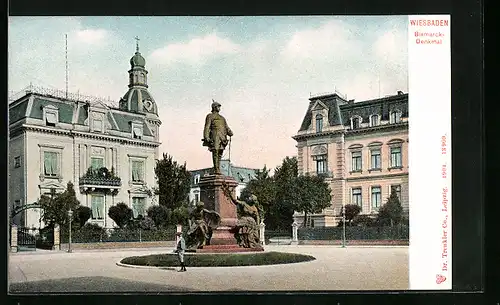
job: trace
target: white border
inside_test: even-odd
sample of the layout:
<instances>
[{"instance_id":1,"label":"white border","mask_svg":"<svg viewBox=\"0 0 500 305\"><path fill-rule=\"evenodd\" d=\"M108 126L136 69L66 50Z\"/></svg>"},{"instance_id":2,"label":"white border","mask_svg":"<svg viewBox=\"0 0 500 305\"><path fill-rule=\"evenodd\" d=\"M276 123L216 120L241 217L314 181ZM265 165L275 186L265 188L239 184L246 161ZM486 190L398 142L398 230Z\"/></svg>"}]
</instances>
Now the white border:
<instances>
[{"instance_id":1,"label":"white border","mask_svg":"<svg viewBox=\"0 0 500 305\"><path fill-rule=\"evenodd\" d=\"M412 15L408 19L409 97L409 134L410 140L409 151L410 237L409 260L409 285L412 290L426 290L451 289L451 254L451 106L451 76L450 31L451 21L449 15ZM443 177L443 165L446 165L446 173ZM447 190L445 200L443 193ZM416 35L423 33L428 36ZM446 210L443 205L447 204Z\"/></svg>"}]
</instances>

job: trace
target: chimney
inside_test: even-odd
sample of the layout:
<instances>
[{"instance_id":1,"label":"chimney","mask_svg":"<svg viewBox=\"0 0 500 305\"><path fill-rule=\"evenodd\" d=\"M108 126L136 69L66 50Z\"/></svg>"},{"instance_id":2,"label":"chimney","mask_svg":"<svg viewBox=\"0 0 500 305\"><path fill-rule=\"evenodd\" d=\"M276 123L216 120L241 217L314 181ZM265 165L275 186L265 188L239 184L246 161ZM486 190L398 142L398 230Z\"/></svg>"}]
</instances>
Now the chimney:
<instances>
[{"instance_id":1,"label":"chimney","mask_svg":"<svg viewBox=\"0 0 500 305\"><path fill-rule=\"evenodd\" d=\"M403 91L398 90L397 93L399 95L403 95L404 94Z\"/></svg>"},{"instance_id":2,"label":"chimney","mask_svg":"<svg viewBox=\"0 0 500 305\"><path fill-rule=\"evenodd\" d=\"M356 99L352 99L348 101L348 104L353 104L355 100Z\"/></svg>"}]
</instances>

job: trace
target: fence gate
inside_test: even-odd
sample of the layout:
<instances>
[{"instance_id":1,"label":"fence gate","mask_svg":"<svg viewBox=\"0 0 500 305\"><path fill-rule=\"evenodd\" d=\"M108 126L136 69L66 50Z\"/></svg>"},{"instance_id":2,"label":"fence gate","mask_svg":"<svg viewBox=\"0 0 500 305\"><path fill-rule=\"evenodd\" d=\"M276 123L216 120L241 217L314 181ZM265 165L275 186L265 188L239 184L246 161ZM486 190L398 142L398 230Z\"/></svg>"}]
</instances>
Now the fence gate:
<instances>
[{"instance_id":1,"label":"fence gate","mask_svg":"<svg viewBox=\"0 0 500 305\"><path fill-rule=\"evenodd\" d=\"M35 251L36 249L36 237L38 229L29 228L23 227L18 227L18 251Z\"/></svg>"}]
</instances>

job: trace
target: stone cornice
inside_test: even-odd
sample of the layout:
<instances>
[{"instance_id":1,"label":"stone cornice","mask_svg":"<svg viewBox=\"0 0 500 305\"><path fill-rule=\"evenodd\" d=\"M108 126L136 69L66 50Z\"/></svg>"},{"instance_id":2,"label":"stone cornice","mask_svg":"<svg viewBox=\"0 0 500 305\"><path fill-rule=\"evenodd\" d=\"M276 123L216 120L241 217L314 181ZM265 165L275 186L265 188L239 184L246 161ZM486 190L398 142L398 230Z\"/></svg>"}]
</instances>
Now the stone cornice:
<instances>
[{"instance_id":1,"label":"stone cornice","mask_svg":"<svg viewBox=\"0 0 500 305\"><path fill-rule=\"evenodd\" d=\"M327 131L319 133L313 133L299 134L291 137L295 140L300 140L312 138L318 138L332 135L345 134L346 136L351 135L365 133L377 132L382 131L392 130L400 128L407 129L409 124L408 122L402 122L397 124L387 124L370 127L364 127L351 130L343 130Z\"/></svg>"},{"instance_id":2,"label":"stone cornice","mask_svg":"<svg viewBox=\"0 0 500 305\"><path fill-rule=\"evenodd\" d=\"M102 134L86 132L72 130L53 128L43 126L29 125L24 124L21 129L43 133L48 133L61 135L72 136L78 136L84 138L103 140L117 142L124 144L130 144L142 146L152 147L156 147L160 146L161 142L153 142L143 141L135 139L113 136L106 134Z\"/></svg>"},{"instance_id":3,"label":"stone cornice","mask_svg":"<svg viewBox=\"0 0 500 305\"><path fill-rule=\"evenodd\" d=\"M350 181L368 180L381 179L389 178L402 177L408 176L408 172L400 172L398 173L385 174L377 175L365 175L357 177L347 177L345 180L349 182Z\"/></svg>"}]
</instances>

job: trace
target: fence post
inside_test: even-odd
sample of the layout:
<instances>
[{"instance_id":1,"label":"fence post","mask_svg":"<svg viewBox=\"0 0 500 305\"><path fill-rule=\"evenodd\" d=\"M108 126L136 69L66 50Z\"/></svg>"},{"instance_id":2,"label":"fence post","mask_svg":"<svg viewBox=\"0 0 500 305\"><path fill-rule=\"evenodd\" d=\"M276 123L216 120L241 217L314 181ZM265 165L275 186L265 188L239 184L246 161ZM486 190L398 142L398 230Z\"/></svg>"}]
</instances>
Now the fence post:
<instances>
[{"instance_id":1,"label":"fence post","mask_svg":"<svg viewBox=\"0 0 500 305\"><path fill-rule=\"evenodd\" d=\"M54 227L54 242L52 250L61 250L60 239L60 227L57 223Z\"/></svg>"},{"instance_id":2,"label":"fence post","mask_svg":"<svg viewBox=\"0 0 500 305\"><path fill-rule=\"evenodd\" d=\"M140 227L139 230L139 242L142 242L142 234L141 236L142 231Z\"/></svg>"},{"instance_id":3,"label":"fence post","mask_svg":"<svg viewBox=\"0 0 500 305\"><path fill-rule=\"evenodd\" d=\"M292 240L291 244L294 245L298 245L298 225L295 221L292 225Z\"/></svg>"},{"instance_id":4,"label":"fence post","mask_svg":"<svg viewBox=\"0 0 500 305\"><path fill-rule=\"evenodd\" d=\"M182 232L182 225L180 224L178 224L176 228L176 232ZM180 237L176 235L175 242L176 240L176 247L177 245Z\"/></svg>"},{"instance_id":5,"label":"fence post","mask_svg":"<svg viewBox=\"0 0 500 305\"><path fill-rule=\"evenodd\" d=\"M265 223L262 221L260 224L259 238L260 240L261 245L264 246L265 244Z\"/></svg>"},{"instance_id":6,"label":"fence post","mask_svg":"<svg viewBox=\"0 0 500 305\"><path fill-rule=\"evenodd\" d=\"M17 225L13 224L11 227L11 252L17 252L18 250L18 230Z\"/></svg>"}]
</instances>

